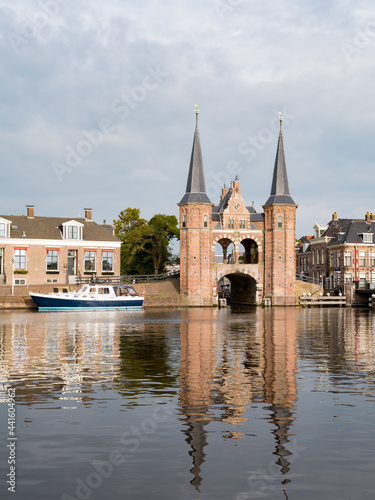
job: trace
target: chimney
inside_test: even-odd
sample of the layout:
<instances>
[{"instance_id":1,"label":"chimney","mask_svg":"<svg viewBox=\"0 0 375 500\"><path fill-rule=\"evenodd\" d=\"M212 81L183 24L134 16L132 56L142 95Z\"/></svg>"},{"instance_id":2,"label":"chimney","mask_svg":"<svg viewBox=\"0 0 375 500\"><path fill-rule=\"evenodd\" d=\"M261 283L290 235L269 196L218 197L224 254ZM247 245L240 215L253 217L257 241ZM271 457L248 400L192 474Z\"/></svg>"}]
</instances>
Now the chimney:
<instances>
[{"instance_id":1,"label":"chimney","mask_svg":"<svg viewBox=\"0 0 375 500\"><path fill-rule=\"evenodd\" d=\"M332 220L337 220L337 214L335 211L332 215Z\"/></svg>"},{"instance_id":2,"label":"chimney","mask_svg":"<svg viewBox=\"0 0 375 500\"><path fill-rule=\"evenodd\" d=\"M365 216L365 219L367 223L370 223L371 222L370 218L370 214L368 211Z\"/></svg>"},{"instance_id":3,"label":"chimney","mask_svg":"<svg viewBox=\"0 0 375 500\"><path fill-rule=\"evenodd\" d=\"M233 189L236 194L239 193L240 193L240 185L238 175L236 175L236 177L234 181L232 181L232 183Z\"/></svg>"},{"instance_id":4,"label":"chimney","mask_svg":"<svg viewBox=\"0 0 375 500\"><path fill-rule=\"evenodd\" d=\"M27 218L32 219L34 218L34 205L26 205L27 211Z\"/></svg>"},{"instance_id":5,"label":"chimney","mask_svg":"<svg viewBox=\"0 0 375 500\"><path fill-rule=\"evenodd\" d=\"M92 221L92 208L87 208L83 209L85 210L85 220L88 221Z\"/></svg>"},{"instance_id":6,"label":"chimney","mask_svg":"<svg viewBox=\"0 0 375 500\"><path fill-rule=\"evenodd\" d=\"M371 213L370 216L371 221L375 221L375 214Z\"/></svg>"},{"instance_id":7,"label":"chimney","mask_svg":"<svg viewBox=\"0 0 375 500\"><path fill-rule=\"evenodd\" d=\"M228 188L224 185L223 189L222 187L221 200L219 201L222 201L228 192Z\"/></svg>"}]
</instances>

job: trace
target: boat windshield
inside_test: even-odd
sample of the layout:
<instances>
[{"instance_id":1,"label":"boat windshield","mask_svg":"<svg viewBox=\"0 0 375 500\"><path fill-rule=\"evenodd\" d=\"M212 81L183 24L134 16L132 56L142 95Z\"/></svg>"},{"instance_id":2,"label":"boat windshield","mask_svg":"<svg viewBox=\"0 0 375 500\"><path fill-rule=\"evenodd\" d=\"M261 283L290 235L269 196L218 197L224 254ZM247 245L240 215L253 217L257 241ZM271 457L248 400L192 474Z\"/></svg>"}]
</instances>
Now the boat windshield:
<instances>
[{"instance_id":1,"label":"boat windshield","mask_svg":"<svg viewBox=\"0 0 375 500\"><path fill-rule=\"evenodd\" d=\"M138 295L134 288L130 286L119 286L115 287L115 292L117 296L138 296Z\"/></svg>"}]
</instances>

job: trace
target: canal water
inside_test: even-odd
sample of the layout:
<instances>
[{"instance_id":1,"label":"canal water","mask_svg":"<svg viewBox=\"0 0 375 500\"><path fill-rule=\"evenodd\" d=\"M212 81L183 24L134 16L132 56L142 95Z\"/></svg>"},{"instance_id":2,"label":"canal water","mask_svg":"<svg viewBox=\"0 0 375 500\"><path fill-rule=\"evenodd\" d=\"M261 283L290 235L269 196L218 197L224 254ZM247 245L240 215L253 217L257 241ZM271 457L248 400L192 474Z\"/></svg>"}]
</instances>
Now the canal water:
<instances>
[{"instance_id":1,"label":"canal water","mask_svg":"<svg viewBox=\"0 0 375 500\"><path fill-rule=\"evenodd\" d=\"M30 500L115 499L186 500L250 499L291 500L329 499L352 500L375 498L375 316L371 311L355 309L252 308L246 311L199 309L181 310L149 310L137 312L94 312L60 313L2 312L0 316L0 403L1 445L0 497ZM8 490L12 484L14 478L16 494ZM14 430L12 422L13 408L15 412Z\"/></svg>"}]
</instances>

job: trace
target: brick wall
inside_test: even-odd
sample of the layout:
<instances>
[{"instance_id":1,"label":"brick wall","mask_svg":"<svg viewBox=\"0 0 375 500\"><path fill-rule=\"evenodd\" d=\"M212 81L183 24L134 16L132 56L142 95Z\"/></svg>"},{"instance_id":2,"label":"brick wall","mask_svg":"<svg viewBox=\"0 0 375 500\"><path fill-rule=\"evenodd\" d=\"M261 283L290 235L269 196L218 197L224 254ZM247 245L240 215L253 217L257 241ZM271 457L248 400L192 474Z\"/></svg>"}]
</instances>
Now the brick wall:
<instances>
[{"instance_id":1,"label":"brick wall","mask_svg":"<svg viewBox=\"0 0 375 500\"><path fill-rule=\"evenodd\" d=\"M210 268L211 266L210 258L211 242L211 232L212 206L207 204L187 204L180 206L180 257L181 279L181 293L194 297L198 300L212 297L212 289Z\"/></svg>"},{"instance_id":2,"label":"brick wall","mask_svg":"<svg viewBox=\"0 0 375 500\"><path fill-rule=\"evenodd\" d=\"M296 207L289 205L265 206L265 295L272 298L272 305L288 305L295 304L295 276L296 272L295 259L295 221ZM279 227L279 217L281 217L281 227Z\"/></svg>"}]
</instances>

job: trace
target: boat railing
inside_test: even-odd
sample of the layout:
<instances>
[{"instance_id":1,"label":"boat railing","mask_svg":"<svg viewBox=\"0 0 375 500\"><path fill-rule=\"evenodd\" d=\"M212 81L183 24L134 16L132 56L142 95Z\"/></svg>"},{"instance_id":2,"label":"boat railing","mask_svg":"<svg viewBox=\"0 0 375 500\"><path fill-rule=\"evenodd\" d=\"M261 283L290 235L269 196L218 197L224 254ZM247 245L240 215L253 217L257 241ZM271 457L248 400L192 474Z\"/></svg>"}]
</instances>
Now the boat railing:
<instances>
[{"instance_id":1,"label":"boat railing","mask_svg":"<svg viewBox=\"0 0 375 500\"><path fill-rule=\"evenodd\" d=\"M76 285L91 284L135 284L140 283L151 282L164 281L168 279L178 278L180 275L180 271L174 271L165 273L149 275L142 275L104 276L91 275L89 276L76 276Z\"/></svg>"}]
</instances>

